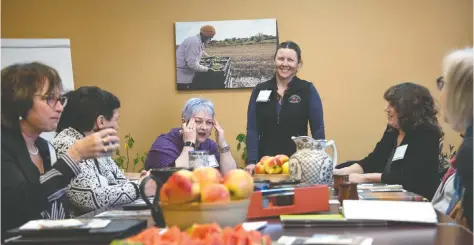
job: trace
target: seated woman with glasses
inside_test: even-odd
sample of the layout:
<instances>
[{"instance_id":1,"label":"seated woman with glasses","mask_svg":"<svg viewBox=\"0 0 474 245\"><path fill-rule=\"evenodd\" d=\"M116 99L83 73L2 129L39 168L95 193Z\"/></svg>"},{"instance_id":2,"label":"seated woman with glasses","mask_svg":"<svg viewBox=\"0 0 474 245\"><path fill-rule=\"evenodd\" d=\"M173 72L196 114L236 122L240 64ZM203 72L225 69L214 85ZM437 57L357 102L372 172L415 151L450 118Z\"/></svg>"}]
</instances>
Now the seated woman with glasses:
<instances>
[{"instance_id":1,"label":"seated woman with glasses","mask_svg":"<svg viewBox=\"0 0 474 245\"><path fill-rule=\"evenodd\" d=\"M81 162L86 159L103 156L109 152L114 151L119 147L115 129L109 129L98 131L76 142L66 151L58 155L58 160L52 165L48 144L45 139L39 137L41 133L54 131L56 128L67 99L61 95L63 89L61 80L56 70L43 64L36 63L15 64L4 68L1 72L1 99L2 103L1 122L2 139L1 146L1 194L2 198L1 219L2 242L5 238L5 231L22 225L31 220L38 219L63 219L69 217L69 210L66 195L66 188L72 178L79 175ZM104 141L116 142L105 146Z\"/></svg>"},{"instance_id":2,"label":"seated woman with glasses","mask_svg":"<svg viewBox=\"0 0 474 245\"><path fill-rule=\"evenodd\" d=\"M191 98L185 105L182 111L182 123L181 128L174 128L166 134L160 135L152 145L147 157L145 165L146 169L156 168L173 167L190 168L189 157L189 152L196 150L204 150L209 152L209 155L213 155L217 161L218 165L217 167L223 175L232 169L236 169L236 163L230 151L230 147L227 143L224 134L224 130L215 119L214 105L211 101L199 98ZM211 134L212 129L215 129L216 142L209 138Z\"/></svg>"},{"instance_id":3,"label":"seated woman with glasses","mask_svg":"<svg viewBox=\"0 0 474 245\"><path fill-rule=\"evenodd\" d=\"M130 203L140 197L138 185L128 180L124 175L110 156L84 160L81 166L81 173L73 178L68 188L68 195L71 206L71 211L74 216L109 206ZM65 107L57 128L58 135L53 139L53 145L57 152L62 153L67 152L74 143L95 132L105 129L110 128L118 131L118 126L120 102L116 96L109 92L94 86L85 86L64 95L68 98L68 103Z\"/></svg>"},{"instance_id":4,"label":"seated woman with glasses","mask_svg":"<svg viewBox=\"0 0 474 245\"><path fill-rule=\"evenodd\" d=\"M412 83L401 83L390 88L384 93L384 98L387 102L386 109L388 125L381 140L377 144L372 153L362 160L346 168L335 169L334 174L349 174L349 181L353 183L374 182L380 182L388 184L400 184L408 191L416 193L431 200L440 182L438 170L439 162L439 140L442 134L437 118L438 112L435 108L435 103L428 89L420 85Z\"/></svg>"},{"instance_id":5,"label":"seated woman with glasses","mask_svg":"<svg viewBox=\"0 0 474 245\"><path fill-rule=\"evenodd\" d=\"M473 48L457 50L450 53L444 58L443 71L443 76L437 80L437 86L441 90L440 99L444 114L444 120L451 125L452 128L463 135L463 141L457 152L455 158L451 160L451 165L444 177L442 182L437 191L435 197L432 202L434 207L443 212L449 215L458 222L466 226L472 231L473 227L473 221L472 217L473 207L473 89Z\"/></svg>"}]
</instances>

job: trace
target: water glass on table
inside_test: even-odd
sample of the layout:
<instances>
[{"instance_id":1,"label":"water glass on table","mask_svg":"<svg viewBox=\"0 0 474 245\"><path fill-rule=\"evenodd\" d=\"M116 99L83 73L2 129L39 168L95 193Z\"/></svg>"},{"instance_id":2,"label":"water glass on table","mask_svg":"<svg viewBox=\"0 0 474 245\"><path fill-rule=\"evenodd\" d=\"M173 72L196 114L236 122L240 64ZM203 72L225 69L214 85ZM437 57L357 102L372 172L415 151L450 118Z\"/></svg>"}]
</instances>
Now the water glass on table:
<instances>
[{"instance_id":1,"label":"water glass on table","mask_svg":"<svg viewBox=\"0 0 474 245\"><path fill-rule=\"evenodd\" d=\"M345 182L347 183L343 183L339 184L338 195L338 199L342 207L344 199L345 200L357 200L359 199L357 187L357 185L359 184L355 183Z\"/></svg>"},{"instance_id":2,"label":"water glass on table","mask_svg":"<svg viewBox=\"0 0 474 245\"><path fill-rule=\"evenodd\" d=\"M340 184L344 183L348 183L349 181L349 175L347 174L336 174L338 175L333 175L333 181L334 195L337 197L339 192L338 192Z\"/></svg>"},{"instance_id":3,"label":"water glass on table","mask_svg":"<svg viewBox=\"0 0 474 245\"><path fill-rule=\"evenodd\" d=\"M195 151L191 151L187 154L189 154L189 167L192 169L203 167L208 167L209 165L209 153L208 151L196 150Z\"/></svg>"}]
</instances>

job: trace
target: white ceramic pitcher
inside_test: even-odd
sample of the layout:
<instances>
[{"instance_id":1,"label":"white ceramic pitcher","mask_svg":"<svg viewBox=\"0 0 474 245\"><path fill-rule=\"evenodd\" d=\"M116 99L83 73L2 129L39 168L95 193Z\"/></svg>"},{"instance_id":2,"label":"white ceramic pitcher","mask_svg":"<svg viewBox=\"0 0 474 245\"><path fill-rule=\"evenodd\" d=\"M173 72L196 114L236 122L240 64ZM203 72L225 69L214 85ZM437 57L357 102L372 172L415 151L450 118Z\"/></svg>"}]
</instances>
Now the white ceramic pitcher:
<instances>
[{"instance_id":1,"label":"white ceramic pitcher","mask_svg":"<svg viewBox=\"0 0 474 245\"><path fill-rule=\"evenodd\" d=\"M290 179L302 180L301 183L330 185L332 184L333 172L337 163L337 149L334 140L316 140L307 136L300 136L291 138L296 143L297 150L290 158L289 162L290 168ZM330 146L333 148L333 157L330 157L329 154L324 150Z\"/></svg>"}]
</instances>

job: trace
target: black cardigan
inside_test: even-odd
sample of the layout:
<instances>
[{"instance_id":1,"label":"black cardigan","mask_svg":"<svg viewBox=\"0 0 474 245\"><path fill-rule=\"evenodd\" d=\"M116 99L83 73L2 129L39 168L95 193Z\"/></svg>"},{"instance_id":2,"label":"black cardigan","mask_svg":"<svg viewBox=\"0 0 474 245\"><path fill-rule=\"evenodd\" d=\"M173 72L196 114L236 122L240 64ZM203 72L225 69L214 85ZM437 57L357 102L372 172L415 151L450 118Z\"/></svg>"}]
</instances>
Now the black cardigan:
<instances>
[{"instance_id":1,"label":"black cardigan","mask_svg":"<svg viewBox=\"0 0 474 245\"><path fill-rule=\"evenodd\" d=\"M24 140L19 129L10 129L2 126L1 130L1 197L2 201L1 210L1 229L2 241L7 238L4 231L18 227L30 220L47 218L52 219L67 218L68 214L67 202L64 202L65 198L66 188L72 178L80 172L79 166L75 163L66 155L59 155L56 163L52 166L49 154L49 150L47 141L39 137L35 143L38 148L43 161L45 172L42 176L38 169L31 160Z\"/></svg>"},{"instance_id":2,"label":"black cardigan","mask_svg":"<svg viewBox=\"0 0 474 245\"><path fill-rule=\"evenodd\" d=\"M398 137L398 130L388 127L384 133L382 138L377 144L372 153L359 162L365 173L382 173L381 182L389 184L400 184L408 191L416 193L423 196L428 199L431 200L440 183L440 177L438 172L439 160L439 144L440 134L438 130L428 126L421 126L416 129L406 133L404 138L399 146L408 145L403 159L392 162L389 172L385 171L385 167L395 145Z\"/></svg>"}]
</instances>

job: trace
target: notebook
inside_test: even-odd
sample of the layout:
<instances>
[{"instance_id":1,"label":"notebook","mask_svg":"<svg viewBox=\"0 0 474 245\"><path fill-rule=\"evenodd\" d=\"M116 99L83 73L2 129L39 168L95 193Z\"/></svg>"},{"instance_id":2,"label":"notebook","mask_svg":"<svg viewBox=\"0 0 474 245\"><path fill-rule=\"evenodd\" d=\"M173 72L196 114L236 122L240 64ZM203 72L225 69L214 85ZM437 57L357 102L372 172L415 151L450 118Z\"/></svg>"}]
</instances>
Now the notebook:
<instances>
[{"instance_id":1,"label":"notebook","mask_svg":"<svg viewBox=\"0 0 474 245\"><path fill-rule=\"evenodd\" d=\"M385 226L388 224L386 221L358 220L349 220L345 218L342 214L305 214L303 215L281 215L280 218L283 227L289 228L292 227L327 227L366 226Z\"/></svg>"},{"instance_id":2,"label":"notebook","mask_svg":"<svg viewBox=\"0 0 474 245\"><path fill-rule=\"evenodd\" d=\"M142 198L140 198L134 201L134 202L122 205L122 209L127 210L141 210L150 209L149 207ZM152 204L154 200L154 195L153 197L149 197L148 199Z\"/></svg>"},{"instance_id":3,"label":"notebook","mask_svg":"<svg viewBox=\"0 0 474 245\"><path fill-rule=\"evenodd\" d=\"M402 201L428 201L424 197L414 193L410 192L361 192L357 195L359 195L359 199L364 200L383 200Z\"/></svg>"},{"instance_id":4,"label":"notebook","mask_svg":"<svg viewBox=\"0 0 474 245\"><path fill-rule=\"evenodd\" d=\"M147 227L147 220L129 219L122 219L120 220L111 220L104 228L81 229L73 228L69 229L29 231L14 229L7 232L9 239L5 240L5 244L46 244L50 245L61 244L109 244L112 240L125 238L136 234Z\"/></svg>"}]
</instances>

